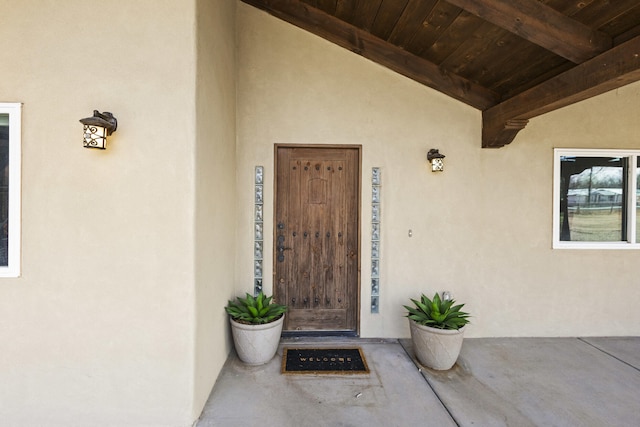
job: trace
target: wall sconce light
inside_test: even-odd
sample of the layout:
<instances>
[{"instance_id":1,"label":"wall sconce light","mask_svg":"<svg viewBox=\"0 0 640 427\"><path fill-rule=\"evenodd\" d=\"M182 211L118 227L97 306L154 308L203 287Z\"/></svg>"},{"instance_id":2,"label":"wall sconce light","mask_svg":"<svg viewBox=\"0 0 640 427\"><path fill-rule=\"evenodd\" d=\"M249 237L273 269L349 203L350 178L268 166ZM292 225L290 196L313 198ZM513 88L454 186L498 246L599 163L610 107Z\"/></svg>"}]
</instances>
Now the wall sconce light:
<instances>
[{"instance_id":1,"label":"wall sconce light","mask_svg":"<svg viewBox=\"0 0 640 427\"><path fill-rule=\"evenodd\" d=\"M431 164L432 168L432 172L439 172L444 170L444 164L443 160L445 157L445 155L441 154L438 149L430 149L427 155L427 159Z\"/></svg>"},{"instance_id":2,"label":"wall sconce light","mask_svg":"<svg viewBox=\"0 0 640 427\"><path fill-rule=\"evenodd\" d=\"M107 139L117 128L117 119L109 112L100 113L98 110L94 110L92 117L80 119L80 121L84 126L84 140L83 144L85 148L91 148L106 149Z\"/></svg>"}]
</instances>

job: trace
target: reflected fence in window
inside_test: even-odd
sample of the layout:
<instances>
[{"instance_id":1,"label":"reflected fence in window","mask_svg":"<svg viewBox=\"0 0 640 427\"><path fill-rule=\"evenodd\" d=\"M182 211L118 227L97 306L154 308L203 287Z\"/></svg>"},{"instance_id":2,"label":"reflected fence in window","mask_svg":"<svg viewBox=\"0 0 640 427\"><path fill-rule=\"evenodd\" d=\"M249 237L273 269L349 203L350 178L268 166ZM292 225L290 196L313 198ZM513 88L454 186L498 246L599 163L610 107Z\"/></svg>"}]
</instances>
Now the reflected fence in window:
<instances>
[{"instance_id":1,"label":"reflected fence in window","mask_svg":"<svg viewBox=\"0 0 640 427\"><path fill-rule=\"evenodd\" d=\"M0 277L18 277L20 273L20 267L21 203L21 117L22 103L0 103Z\"/></svg>"},{"instance_id":2,"label":"reflected fence in window","mask_svg":"<svg viewBox=\"0 0 640 427\"><path fill-rule=\"evenodd\" d=\"M602 150L579 150L555 149L554 184L554 247L608 247L607 244L620 243L636 245L638 241L637 211L640 198L638 180L638 158L640 151Z\"/></svg>"}]
</instances>

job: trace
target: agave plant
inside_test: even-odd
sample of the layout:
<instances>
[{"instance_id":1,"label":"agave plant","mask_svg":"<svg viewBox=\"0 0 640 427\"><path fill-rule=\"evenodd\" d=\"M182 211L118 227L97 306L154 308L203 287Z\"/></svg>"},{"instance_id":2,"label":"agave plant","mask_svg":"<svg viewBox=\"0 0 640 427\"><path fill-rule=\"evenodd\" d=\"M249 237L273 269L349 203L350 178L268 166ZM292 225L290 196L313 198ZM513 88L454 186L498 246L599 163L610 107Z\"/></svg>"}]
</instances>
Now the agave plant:
<instances>
[{"instance_id":1,"label":"agave plant","mask_svg":"<svg viewBox=\"0 0 640 427\"><path fill-rule=\"evenodd\" d=\"M460 310L465 304L455 305L455 300L445 300L444 302L436 292L432 300L422 294L420 301L410 299L415 305L415 307L404 306L408 312L407 317L417 322L418 324L441 329L458 330L468 323L469 314Z\"/></svg>"},{"instance_id":2,"label":"agave plant","mask_svg":"<svg viewBox=\"0 0 640 427\"><path fill-rule=\"evenodd\" d=\"M261 292L255 297L246 292L246 298L237 297L235 302L229 301L225 309L228 314L236 321L248 324L264 324L273 322L282 316L287 310L287 306L274 303L271 302L272 296L267 297Z\"/></svg>"}]
</instances>

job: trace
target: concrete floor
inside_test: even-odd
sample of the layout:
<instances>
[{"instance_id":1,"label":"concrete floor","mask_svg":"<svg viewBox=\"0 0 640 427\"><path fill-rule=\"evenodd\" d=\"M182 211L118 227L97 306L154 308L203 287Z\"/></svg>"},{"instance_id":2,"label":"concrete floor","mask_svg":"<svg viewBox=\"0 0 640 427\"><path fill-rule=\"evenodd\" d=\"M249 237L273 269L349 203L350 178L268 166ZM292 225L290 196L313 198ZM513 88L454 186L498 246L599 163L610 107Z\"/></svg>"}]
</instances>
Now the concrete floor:
<instances>
[{"instance_id":1,"label":"concrete floor","mask_svg":"<svg viewBox=\"0 0 640 427\"><path fill-rule=\"evenodd\" d=\"M465 339L459 361L450 371L440 372L419 367L414 359L410 340L337 339L287 339L282 341L276 357L266 365L255 367L245 366L232 353L221 373L198 423L198 427L223 426L432 426L599 426L615 427L640 426L640 337L627 338L525 338ZM371 372L363 375L281 375L282 347L337 347L354 345L362 347Z\"/></svg>"}]
</instances>

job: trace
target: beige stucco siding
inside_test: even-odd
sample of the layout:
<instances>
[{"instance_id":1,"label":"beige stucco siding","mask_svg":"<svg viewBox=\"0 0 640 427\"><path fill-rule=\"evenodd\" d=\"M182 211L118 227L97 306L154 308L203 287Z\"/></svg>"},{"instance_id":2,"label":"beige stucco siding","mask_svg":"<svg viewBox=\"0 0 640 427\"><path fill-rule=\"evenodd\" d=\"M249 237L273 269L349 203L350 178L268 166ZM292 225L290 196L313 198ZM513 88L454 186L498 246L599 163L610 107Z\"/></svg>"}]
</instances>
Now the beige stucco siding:
<instances>
[{"instance_id":1,"label":"beige stucco siding","mask_svg":"<svg viewBox=\"0 0 640 427\"><path fill-rule=\"evenodd\" d=\"M640 125L637 119L640 84L632 85L583 103L533 119L512 145L498 150L481 149L481 113L458 102L245 4L239 4L238 103L238 180L239 204L237 277L247 290L251 290L252 172L255 165L265 165L266 183L273 183L273 143L322 144L362 144L363 159L362 218L362 290L361 335L367 337L396 337L409 335L402 305L422 293L449 290L474 315L468 336L638 335L640 313L634 309L640 299L636 268L638 251L571 251L551 250L553 147L636 148L640 147ZM380 314L370 314L371 167L382 168L382 250ZM445 173L435 174L429 171L425 153L435 147L445 154ZM266 187L265 236L273 235L273 187ZM603 300L625 315L600 316ZM271 290L272 265L265 263L266 289ZM272 240L265 241L267 259L272 257Z\"/></svg>"},{"instance_id":2,"label":"beige stucco siding","mask_svg":"<svg viewBox=\"0 0 640 427\"><path fill-rule=\"evenodd\" d=\"M23 103L22 277L0 281L0 419L4 425L140 425L169 426L190 425L193 420L194 322L194 231L195 15L194 2L185 1L73 0L57 2L27 1L0 1L0 64L0 100ZM78 120L91 115L94 109L112 111L120 123L105 152L82 148L82 127Z\"/></svg>"},{"instance_id":3,"label":"beige stucco siding","mask_svg":"<svg viewBox=\"0 0 640 427\"><path fill-rule=\"evenodd\" d=\"M236 160L235 109L236 92L235 43L236 28L235 23L236 2L232 0L198 0L197 21L197 81L196 102L197 132L195 162L197 171L195 184L196 198L195 236L196 248L196 293L195 297L196 317L196 338L194 375L195 381L195 392L193 406L194 418L199 415L231 347L227 317L224 308L228 300L235 296L234 267L236 242L235 235Z\"/></svg>"},{"instance_id":4,"label":"beige stucco siding","mask_svg":"<svg viewBox=\"0 0 640 427\"><path fill-rule=\"evenodd\" d=\"M0 1L0 102L22 102L22 277L0 279L0 425L89 426L189 426L197 418L231 347L224 307L227 300L253 288L254 167L265 167L265 290L272 293L273 157L275 143L362 145L361 332L362 337L408 337L402 305L421 292L449 291L474 314L468 336L638 335L640 291L636 279L637 251L551 250L553 147L640 148L640 82L532 120L511 145L499 150L480 149L482 113L236 0L124 0ZM371 167L382 169L382 250L380 314L370 314ZM81 119L96 109L113 112L120 122L105 151L83 149ZM446 154L444 174L430 173L425 157L431 147Z\"/></svg>"}]
</instances>

